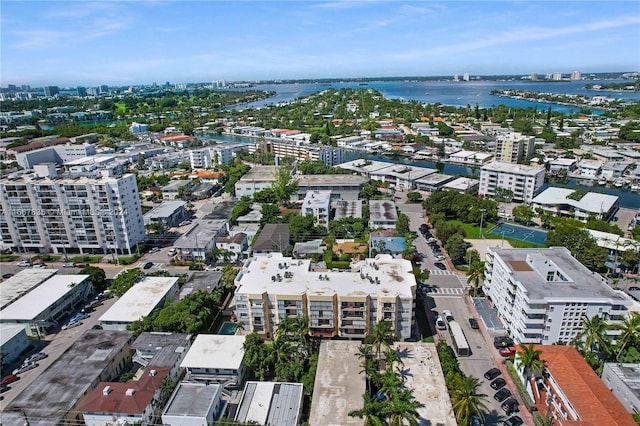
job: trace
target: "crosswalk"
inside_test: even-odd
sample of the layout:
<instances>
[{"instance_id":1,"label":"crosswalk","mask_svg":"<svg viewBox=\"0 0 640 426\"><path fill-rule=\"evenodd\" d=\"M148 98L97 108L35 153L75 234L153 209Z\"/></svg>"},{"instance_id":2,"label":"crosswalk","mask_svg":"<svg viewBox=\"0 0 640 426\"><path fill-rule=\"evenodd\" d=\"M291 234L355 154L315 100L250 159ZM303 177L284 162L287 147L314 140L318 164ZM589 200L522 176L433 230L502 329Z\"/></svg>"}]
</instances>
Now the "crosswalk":
<instances>
[{"instance_id":1,"label":"crosswalk","mask_svg":"<svg viewBox=\"0 0 640 426\"><path fill-rule=\"evenodd\" d=\"M158 263L153 263L153 266L147 269L156 268L158 269L166 267L165 266L165 264L161 262L156 262ZM138 268L143 269L144 265L148 262L139 262L137 265Z\"/></svg>"},{"instance_id":2,"label":"crosswalk","mask_svg":"<svg viewBox=\"0 0 640 426\"><path fill-rule=\"evenodd\" d=\"M429 287L425 288L425 292L431 295L440 295L459 296L464 294L465 288L455 288L447 287L443 288L437 287Z\"/></svg>"},{"instance_id":3,"label":"crosswalk","mask_svg":"<svg viewBox=\"0 0 640 426\"><path fill-rule=\"evenodd\" d=\"M433 269L431 270L430 271L430 275L455 275L454 273L449 270Z\"/></svg>"}]
</instances>

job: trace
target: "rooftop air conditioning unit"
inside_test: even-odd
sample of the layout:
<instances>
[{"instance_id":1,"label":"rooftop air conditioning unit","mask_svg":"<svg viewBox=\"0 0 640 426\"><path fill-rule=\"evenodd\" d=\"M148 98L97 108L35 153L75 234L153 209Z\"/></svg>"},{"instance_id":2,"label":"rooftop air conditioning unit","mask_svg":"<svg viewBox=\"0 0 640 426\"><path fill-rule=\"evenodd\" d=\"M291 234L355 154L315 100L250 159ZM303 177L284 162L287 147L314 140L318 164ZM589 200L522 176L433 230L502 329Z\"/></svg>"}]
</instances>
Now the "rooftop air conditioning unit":
<instances>
[{"instance_id":1,"label":"rooftop air conditioning unit","mask_svg":"<svg viewBox=\"0 0 640 426\"><path fill-rule=\"evenodd\" d=\"M112 390L113 389L109 386L105 386L103 389L103 395L109 395L109 394Z\"/></svg>"},{"instance_id":2,"label":"rooftop air conditioning unit","mask_svg":"<svg viewBox=\"0 0 640 426\"><path fill-rule=\"evenodd\" d=\"M135 392L135 389L131 388L130 388L126 390L126 395L129 396L133 396Z\"/></svg>"}]
</instances>

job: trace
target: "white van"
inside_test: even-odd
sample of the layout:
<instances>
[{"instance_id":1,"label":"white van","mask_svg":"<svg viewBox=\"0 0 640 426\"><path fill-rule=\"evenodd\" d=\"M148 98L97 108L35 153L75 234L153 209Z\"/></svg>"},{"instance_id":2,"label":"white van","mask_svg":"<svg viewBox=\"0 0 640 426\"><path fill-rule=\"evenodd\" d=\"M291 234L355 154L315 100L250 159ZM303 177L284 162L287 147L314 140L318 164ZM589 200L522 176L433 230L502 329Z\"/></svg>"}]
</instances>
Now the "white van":
<instances>
[{"instance_id":1,"label":"white van","mask_svg":"<svg viewBox=\"0 0 640 426\"><path fill-rule=\"evenodd\" d=\"M436 317L436 327L440 330L446 330L446 325L444 321L440 316Z\"/></svg>"}]
</instances>

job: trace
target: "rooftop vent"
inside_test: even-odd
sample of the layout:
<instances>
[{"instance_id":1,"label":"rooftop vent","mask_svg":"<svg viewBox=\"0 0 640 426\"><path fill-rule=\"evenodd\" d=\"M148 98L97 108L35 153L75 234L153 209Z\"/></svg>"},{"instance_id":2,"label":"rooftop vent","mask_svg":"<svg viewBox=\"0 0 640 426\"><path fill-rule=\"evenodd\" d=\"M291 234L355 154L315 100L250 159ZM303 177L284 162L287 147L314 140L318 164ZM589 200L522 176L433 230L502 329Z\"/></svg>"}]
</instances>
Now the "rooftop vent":
<instances>
[{"instance_id":1,"label":"rooftop vent","mask_svg":"<svg viewBox=\"0 0 640 426\"><path fill-rule=\"evenodd\" d=\"M109 386L105 386L103 389L103 395L109 395L112 390L113 389Z\"/></svg>"},{"instance_id":2,"label":"rooftop vent","mask_svg":"<svg viewBox=\"0 0 640 426\"><path fill-rule=\"evenodd\" d=\"M135 389L131 388L130 388L126 390L125 394L128 396L133 396L135 393Z\"/></svg>"},{"instance_id":3,"label":"rooftop vent","mask_svg":"<svg viewBox=\"0 0 640 426\"><path fill-rule=\"evenodd\" d=\"M149 375L152 376L156 376L157 374L157 370L150 370Z\"/></svg>"}]
</instances>

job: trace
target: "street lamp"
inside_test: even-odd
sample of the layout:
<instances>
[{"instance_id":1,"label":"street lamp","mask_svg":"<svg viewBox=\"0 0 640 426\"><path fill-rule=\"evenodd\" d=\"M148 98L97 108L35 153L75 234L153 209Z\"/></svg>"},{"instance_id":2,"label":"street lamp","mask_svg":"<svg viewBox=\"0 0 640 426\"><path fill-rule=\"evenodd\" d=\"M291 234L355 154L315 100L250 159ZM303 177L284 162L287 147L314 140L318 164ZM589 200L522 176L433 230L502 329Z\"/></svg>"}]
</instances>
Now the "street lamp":
<instances>
[{"instance_id":1,"label":"street lamp","mask_svg":"<svg viewBox=\"0 0 640 426\"><path fill-rule=\"evenodd\" d=\"M482 230L484 214L485 214L486 210L487 209L484 208L480 209L481 215L480 227L479 232L479 236L482 240L483 237L482 234Z\"/></svg>"}]
</instances>

